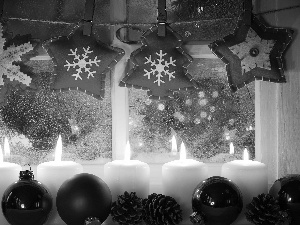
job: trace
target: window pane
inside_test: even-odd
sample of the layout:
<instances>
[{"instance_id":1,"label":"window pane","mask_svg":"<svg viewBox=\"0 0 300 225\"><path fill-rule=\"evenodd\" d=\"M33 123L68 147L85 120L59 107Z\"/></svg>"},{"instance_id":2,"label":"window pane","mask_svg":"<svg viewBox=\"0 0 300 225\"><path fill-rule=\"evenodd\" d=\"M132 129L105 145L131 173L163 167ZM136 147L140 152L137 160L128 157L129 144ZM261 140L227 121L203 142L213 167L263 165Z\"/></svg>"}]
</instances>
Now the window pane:
<instances>
[{"instance_id":1,"label":"window pane","mask_svg":"<svg viewBox=\"0 0 300 225\"><path fill-rule=\"evenodd\" d=\"M69 91L58 93L49 90L49 84L51 81L51 76L50 72L53 71L53 65L48 61L31 61L30 64L35 68L35 72L39 74L40 89L36 92L28 92L24 93L16 92L12 92L8 97L8 104L0 108L1 125L1 145L5 136L9 139L10 147L12 156L4 160L18 163L22 165L29 164L37 164L44 161L50 161L54 160L54 151L59 133L62 135L63 145L63 160L92 160L106 158L111 158L112 153L111 150L111 102L110 75L107 73L106 80L105 97L102 101L91 96L79 91Z\"/></svg>"},{"instance_id":2,"label":"window pane","mask_svg":"<svg viewBox=\"0 0 300 225\"><path fill-rule=\"evenodd\" d=\"M188 69L190 74L199 82L200 86L198 90L176 92L174 99L166 101L152 100L148 98L146 91L134 89L129 90L130 117L129 120L129 138L133 152L133 158L141 159L147 162L162 162L172 160L180 156L171 154L171 139L173 135L176 137L178 147L182 141L185 143L188 153L188 157L199 159L206 162L222 162L231 160L235 158L242 158L242 152L246 146L250 152L251 157L254 157L254 83L250 84L233 94L229 88L225 67L222 61L218 59L195 59ZM229 148L231 141L235 148L235 154L229 154Z\"/></svg>"}]
</instances>

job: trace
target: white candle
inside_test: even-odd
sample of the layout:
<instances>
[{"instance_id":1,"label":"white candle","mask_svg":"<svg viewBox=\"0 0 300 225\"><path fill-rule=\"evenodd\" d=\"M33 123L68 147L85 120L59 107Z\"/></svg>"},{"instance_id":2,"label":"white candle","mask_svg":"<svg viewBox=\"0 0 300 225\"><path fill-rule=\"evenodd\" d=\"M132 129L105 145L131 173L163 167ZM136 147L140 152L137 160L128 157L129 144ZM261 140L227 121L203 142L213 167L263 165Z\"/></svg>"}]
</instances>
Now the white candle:
<instances>
[{"instance_id":1,"label":"white candle","mask_svg":"<svg viewBox=\"0 0 300 225\"><path fill-rule=\"evenodd\" d=\"M244 218L244 213L246 205L252 201L253 197L257 197L260 193L268 193L268 188L267 169L266 165L260 162L256 161L249 160L249 154L246 148L244 151L244 160L236 160L223 164L222 169L221 176L227 178L231 180L238 186L242 193L243 197L243 210L239 218L240 219Z\"/></svg>"},{"instance_id":2,"label":"white candle","mask_svg":"<svg viewBox=\"0 0 300 225\"><path fill-rule=\"evenodd\" d=\"M56 207L56 200L57 192L64 181L70 178L75 175L83 172L83 166L78 163L71 161L61 161L62 149L62 141L59 135L55 152L55 161L44 162L37 166L37 180L44 184L50 192L53 199L53 208L50 216L46 224L52 224L50 225L59 224L65 224L59 216Z\"/></svg>"},{"instance_id":3,"label":"white candle","mask_svg":"<svg viewBox=\"0 0 300 225\"><path fill-rule=\"evenodd\" d=\"M19 180L19 174L21 170L22 172L22 167L19 165L12 163L7 162L3 162L3 155L1 145L0 147L0 175L1 179L0 186L0 197L2 198L3 195L6 189L15 182ZM1 209L0 218L0 224L3 225L9 225L9 224L5 218ZM9 154L9 152L6 153Z\"/></svg>"},{"instance_id":4,"label":"white candle","mask_svg":"<svg viewBox=\"0 0 300 225\"><path fill-rule=\"evenodd\" d=\"M113 202L117 199L118 195L123 195L125 191L129 192L136 192L136 195L141 198L147 198L149 194L150 169L148 164L137 160L130 160L130 148L128 141L125 150L125 160L116 160L109 162L104 165L104 179L109 187L111 191Z\"/></svg>"},{"instance_id":5,"label":"white candle","mask_svg":"<svg viewBox=\"0 0 300 225\"><path fill-rule=\"evenodd\" d=\"M173 197L177 202L180 206L183 211L183 220L181 224L191 224L189 217L192 213L192 197L194 190L199 183L208 178L207 172L207 168L205 164L196 160L190 159L186 159L186 152L184 144L182 142L180 152L180 159L169 162L163 165L162 170L162 176L163 194Z\"/></svg>"}]
</instances>

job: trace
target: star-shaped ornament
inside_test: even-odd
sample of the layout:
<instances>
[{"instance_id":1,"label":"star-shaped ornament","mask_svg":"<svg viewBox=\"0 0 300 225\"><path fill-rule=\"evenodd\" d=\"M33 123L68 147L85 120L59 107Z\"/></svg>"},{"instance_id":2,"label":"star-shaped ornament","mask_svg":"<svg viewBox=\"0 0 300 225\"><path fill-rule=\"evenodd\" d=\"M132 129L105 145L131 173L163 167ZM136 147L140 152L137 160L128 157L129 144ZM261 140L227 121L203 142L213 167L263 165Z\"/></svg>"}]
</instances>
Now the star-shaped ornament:
<instances>
[{"instance_id":1,"label":"star-shaped ornament","mask_svg":"<svg viewBox=\"0 0 300 225\"><path fill-rule=\"evenodd\" d=\"M54 80L50 88L57 91L76 90L82 91L98 99L102 99L104 96L105 81L106 73L123 57L124 53L122 49L109 46L101 42L92 34L89 36L83 34L84 25L78 25L70 35L56 38L45 42L43 46L54 61L55 67L55 73Z\"/></svg>"},{"instance_id":2,"label":"star-shaped ornament","mask_svg":"<svg viewBox=\"0 0 300 225\"><path fill-rule=\"evenodd\" d=\"M144 89L148 91L149 98L165 100L173 97L173 91L182 90L199 87L193 79L189 73L188 75L187 66L191 63L192 59L181 47L182 44L181 37L173 31L170 27L166 25L166 32L165 36L158 36L158 27L155 25L142 35L142 42L143 46L132 53L130 57L130 63L129 68L131 68L124 78L120 81L120 86L132 87Z\"/></svg>"},{"instance_id":3,"label":"star-shaped ornament","mask_svg":"<svg viewBox=\"0 0 300 225\"><path fill-rule=\"evenodd\" d=\"M263 22L253 15L252 16L250 28L245 22L245 18L240 20L234 33L227 36L220 40L213 42L210 46L211 49L226 65L228 81L232 91L234 91L257 79L265 81L276 82L278 83L287 82L284 75L283 54L286 48L292 39L293 30L282 28L266 27Z\"/></svg>"}]
</instances>

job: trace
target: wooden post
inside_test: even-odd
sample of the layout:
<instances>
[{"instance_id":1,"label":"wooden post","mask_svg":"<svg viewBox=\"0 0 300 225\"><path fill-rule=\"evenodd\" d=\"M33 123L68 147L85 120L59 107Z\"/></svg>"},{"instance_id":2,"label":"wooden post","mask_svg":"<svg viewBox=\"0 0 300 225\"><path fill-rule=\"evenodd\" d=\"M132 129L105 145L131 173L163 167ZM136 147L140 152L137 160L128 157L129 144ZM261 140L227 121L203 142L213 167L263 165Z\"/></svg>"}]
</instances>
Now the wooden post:
<instances>
[{"instance_id":1,"label":"wooden post","mask_svg":"<svg viewBox=\"0 0 300 225\"><path fill-rule=\"evenodd\" d=\"M130 57L131 52L140 47L140 45L130 45L123 43L117 39L115 35L117 30L122 26L112 26L112 28L113 46L121 48L125 50L125 56L120 60L112 71L111 75L112 109L112 156L113 160L120 159L124 159L124 152L126 143L128 139L128 121L129 117L128 96L128 89L125 87L120 87L119 83L125 74L124 74L127 63L127 61ZM111 0L111 21L115 23L127 22L126 1L122 0ZM121 35L126 35L126 33L121 33Z\"/></svg>"},{"instance_id":2,"label":"wooden post","mask_svg":"<svg viewBox=\"0 0 300 225\"><path fill-rule=\"evenodd\" d=\"M126 60L124 56L116 65L111 74L111 79L112 113L112 156L113 160L122 159L123 153L122 149L125 149L125 146L128 139L128 117L129 113L128 108L128 92L127 88L119 87L119 83L124 74L124 70L126 66ZM114 23L125 23L127 19L126 14L126 0L110 0L111 21ZM122 48L122 43L117 41L115 34L116 30L120 27L112 26L111 29L113 41L113 46Z\"/></svg>"},{"instance_id":3,"label":"wooden post","mask_svg":"<svg viewBox=\"0 0 300 225\"><path fill-rule=\"evenodd\" d=\"M272 185L275 180L287 174L296 173L300 174L300 152L299 148L300 144L300 93L300 50L300 37L296 36L284 54L285 74L288 83L278 84L256 81L256 154L259 160L268 165L269 184ZM263 15L263 17L270 26L291 28L299 32L300 24L300 8L296 8ZM298 0L281 1L279 0L258 0L255 5L255 13L265 12L265 11L300 5Z\"/></svg>"}]
</instances>

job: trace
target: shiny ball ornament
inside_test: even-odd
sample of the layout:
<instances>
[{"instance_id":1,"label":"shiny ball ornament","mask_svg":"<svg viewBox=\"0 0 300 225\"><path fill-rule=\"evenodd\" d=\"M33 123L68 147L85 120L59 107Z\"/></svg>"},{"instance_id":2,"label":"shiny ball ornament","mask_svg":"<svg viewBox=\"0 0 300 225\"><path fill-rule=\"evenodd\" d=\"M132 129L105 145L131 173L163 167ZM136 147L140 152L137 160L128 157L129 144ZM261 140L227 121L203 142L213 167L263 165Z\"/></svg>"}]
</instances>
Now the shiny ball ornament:
<instances>
[{"instance_id":1,"label":"shiny ball ornament","mask_svg":"<svg viewBox=\"0 0 300 225\"><path fill-rule=\"evenodd\" d=\"M271 195L277 199L280 206L281 210L288 210L292 219L290 224L293 225L299 225L300 223L300 175L288 175L275 181L271 188L270 187L269 194Z\"/></svg>"},{"instance_id":2,"label":"shiny ball ornament","mask_svg":"<svg viewBox=\"0 0 300 225\"><path fill-rule=\"evenodd\" d=\"M199 225L228 225L235 221L242 210L243 206L242 195L238 187L231 181L223 177L215 176L207 179L198 184L193 193L192 198L192 206L194 213L190 217L191 223Z\"/></svg>"},{"instance_id":3,"label":"shiny ball ornament","mask_svg":"<svg viewBox=\"0 0 300 225\"><path fill-rule=\"evenodd\" d=\"M104 222L110 213L112 201L112 198L110 190L106 183L101 179L94 175L86 173L78 174L67 180L62 184L58 191L56 199L56 204L58 213L64 222L69 225L79 225L90 224L90 218L93 218L93 221L98 220L102 223Z\"/></svg>"},{"instance_id":4,"label":"shiny ball ornament","mask_svg":"<svg viewBox=\"0 0 300 225\"><path fill-rule=\"evenodd\" d=\"M17 181L7 188L3 195L2 200L2 211L7 221L12 225L40 225L44 224L47 220L52 208L52 199L51 195L44 185L34 179L32 171L25 170L27 171L20 171L19 181Z\"/></svg>"}]
</instances>

